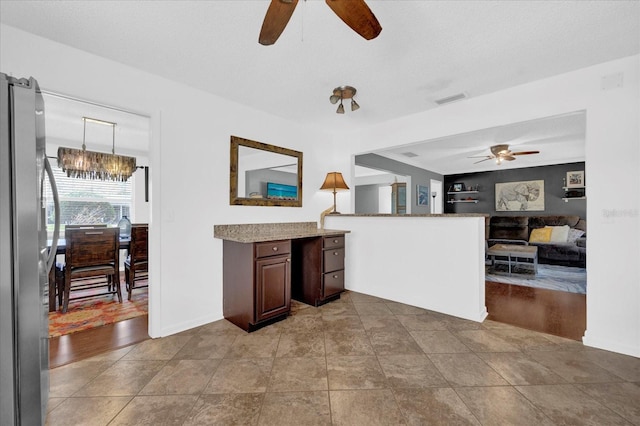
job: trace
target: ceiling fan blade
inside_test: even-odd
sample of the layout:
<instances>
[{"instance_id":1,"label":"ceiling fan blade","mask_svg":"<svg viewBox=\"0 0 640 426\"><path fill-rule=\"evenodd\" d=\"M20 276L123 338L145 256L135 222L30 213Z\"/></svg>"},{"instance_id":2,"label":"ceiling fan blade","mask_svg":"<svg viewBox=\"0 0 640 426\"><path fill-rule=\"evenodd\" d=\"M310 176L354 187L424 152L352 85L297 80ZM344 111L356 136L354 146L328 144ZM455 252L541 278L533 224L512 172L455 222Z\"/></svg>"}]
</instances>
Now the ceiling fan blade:
<instances>
[{"instance_id":1,"label":"ceiling fan blade","mask_svg":"<svg viewBox=\"0 0 640 426\"><path fill-rule=\"evenodd\" d=\"M490 151L495 155L497 156L502 154L502 155L506 154L509 150L509 145L507 144L498 144L500 145L495 145L490 147Z\"/></svg>"},{"instance_id":2,"label":"ceiling fan blade","mask_svg":"<svg viewBox=\"0 0 640 426\"><path fill-rule=\"evenodd\" d=\"M364 0L326 0L327 5L333 10L335 14L339 17L352 29L367 40L371 40L379 35L382 29L376 17L366 4Z\"/></svg>"},{"instance_id":3,"label":"ceiling fan blade","mask_svg":"<svg viewBox=\"0 0 640 426\"><path fill-rule=\"evenodd\" d=\"M486 161L491 159L495 157L493 157L487 156L487 157L481 160L475 162L472 164L478 164L478 163Z\"/></svg>"},{"instance_id":4,"label":"ceiling fan blade","mask_svg":"<svg viewBox=\"0 0 640 426\"><path fill-rule=\"evenodd\" d=\"M298 0L271 0L271 2L265 16L259 37L259 43L263 45L271 45L275 43L284 30L292 15L297 5Z\"/></svg>"},{"instance_id":5,"label":"ceiling fan blade","mask_svg":"<svg viewBox=\"0 0 640 426\"><path fill-rule=\"evenodd\" d=\"M537 154L540 152L538 151L522 151L520 152L513 152L510 154L514 156L517 155L524 155Z\"/></svg>"}]
</instances>

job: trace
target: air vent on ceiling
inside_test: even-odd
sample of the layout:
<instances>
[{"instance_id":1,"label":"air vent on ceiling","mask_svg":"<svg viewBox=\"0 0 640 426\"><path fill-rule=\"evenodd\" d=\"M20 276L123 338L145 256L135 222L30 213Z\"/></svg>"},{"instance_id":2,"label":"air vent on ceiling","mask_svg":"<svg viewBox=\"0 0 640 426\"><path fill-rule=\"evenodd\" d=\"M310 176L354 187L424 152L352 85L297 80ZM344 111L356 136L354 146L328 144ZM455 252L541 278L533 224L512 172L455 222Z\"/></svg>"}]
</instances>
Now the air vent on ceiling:
<instances>
[{"instance_id":1,"label":"air vent on ceiling","mask_svg":"<svg viewBox=\"0 0 640 426\"><path fill-rule=\"evenodd\" d=\"M417 157L418 155L418 154L411 152L405 152L401 154L403 155L410 158Z\"/></svg>"},{"instance_id":2,"label":"air vent on ceiling","mask_svg":"<svg viewBox=\"0 0 640 426\"><path fill-rule=\"evenodd\" d=\"M447 97L435 100L435 103L439 105L443 105L444 104L453 102L467 98L467 95L464 93L461 93Z\"/></svg>"}]
</instances>

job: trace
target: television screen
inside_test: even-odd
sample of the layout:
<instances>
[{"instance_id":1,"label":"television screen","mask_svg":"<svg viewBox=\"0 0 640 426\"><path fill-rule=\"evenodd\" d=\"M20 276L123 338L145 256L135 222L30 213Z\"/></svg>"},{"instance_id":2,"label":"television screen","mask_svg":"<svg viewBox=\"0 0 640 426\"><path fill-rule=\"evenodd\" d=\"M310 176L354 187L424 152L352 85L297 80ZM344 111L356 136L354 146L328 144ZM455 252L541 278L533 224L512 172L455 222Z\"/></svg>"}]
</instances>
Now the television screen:
<instances>
[{"instance_id":1,"label":"television screen","mask_svg":"<svg viewBox=\"0 0 640 426\"><path fill-rule=\"evenodd\" d=\"M288 200L297 200L297 186L276 183L268 182L267 185L267 198L271 199Z\"/></svg>"}]
</instances>

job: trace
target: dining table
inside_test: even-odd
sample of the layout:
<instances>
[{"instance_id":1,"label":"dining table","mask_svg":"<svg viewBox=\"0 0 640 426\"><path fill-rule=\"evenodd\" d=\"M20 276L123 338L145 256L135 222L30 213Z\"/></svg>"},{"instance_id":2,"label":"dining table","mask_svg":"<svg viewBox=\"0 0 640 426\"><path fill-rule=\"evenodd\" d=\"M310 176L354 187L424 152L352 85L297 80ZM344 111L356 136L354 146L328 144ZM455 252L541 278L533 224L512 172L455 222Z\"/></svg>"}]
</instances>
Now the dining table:
<instances>
[{"instance_id":1,"label":"dining table","mask_svg":"<svg viewBox=\"0 0 640 426\"><path fill-rule=\"evenodd\" d=\"M48 300L49 298L49 312L55 312L57 308L57 301L56 278L55 274L57 261L56 263L55 261L50 270L48 279L49 285ZM62 238L58 240L56 252L57 255L65 255L66 251L66 240ZM119 250L128 250L130 246L131 241L130 237L119 238ZM47 246L50 250L52 246L52 240L47 240Z\"/></svg>"}]
</instances>

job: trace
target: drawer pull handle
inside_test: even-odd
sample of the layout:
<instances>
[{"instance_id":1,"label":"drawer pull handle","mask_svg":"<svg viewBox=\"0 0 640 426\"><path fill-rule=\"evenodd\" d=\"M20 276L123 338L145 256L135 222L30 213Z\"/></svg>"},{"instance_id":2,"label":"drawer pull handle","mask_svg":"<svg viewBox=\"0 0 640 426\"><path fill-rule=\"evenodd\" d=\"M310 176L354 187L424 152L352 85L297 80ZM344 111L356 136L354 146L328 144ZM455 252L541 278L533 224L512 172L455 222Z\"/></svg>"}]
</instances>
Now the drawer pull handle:
<instances>
[{"instance_id":1,"label":"drawer pull handle","mask_svg":"<svg viewBox=\"0 0 640 426\"><path fill-rule=\"evenodd\" d=\"M288 258L287 257L286 262L291 262L291 260L292 259Z\"/></svg>"},{"instance_id":2,"label":"drawer pull handle","mask_svg":"<svg viewBox=\"0 0 640 426\"><path fill-rule=\"evenodd\" d=\"M338 243L339 240L335 239L334 238L333 243Z\"/></svg>"},{"instance_id":3,"label":"drawer pull handle","mask_svg":"<svg viewBox=\"0 0 640 426\"><path fill-rule=\"evenodd\" d=\"M274 251L278 251L278 247L276 246L275 246L271 249Z\"/></svg>"},{"instance_id":4,"label":"drawer pull handle","mask_svg":"<svg viewBox=\"0 0 640 426\"><path fill-rule=\"evenodd\" d=\"M333 278L336 279L338 278L338 275L333 275Z\"/></svg>"},{"instance_id":5,"label":"drawer pull handle","mask_svg":"<svg viewBox=\"0 0 640 426\"><path fill-rule=\"evenodd\" d=\"M334 256L338 256L339 254L339 252L334 252L334 254L333 252Z\"/></svg>"}]
</instances>

